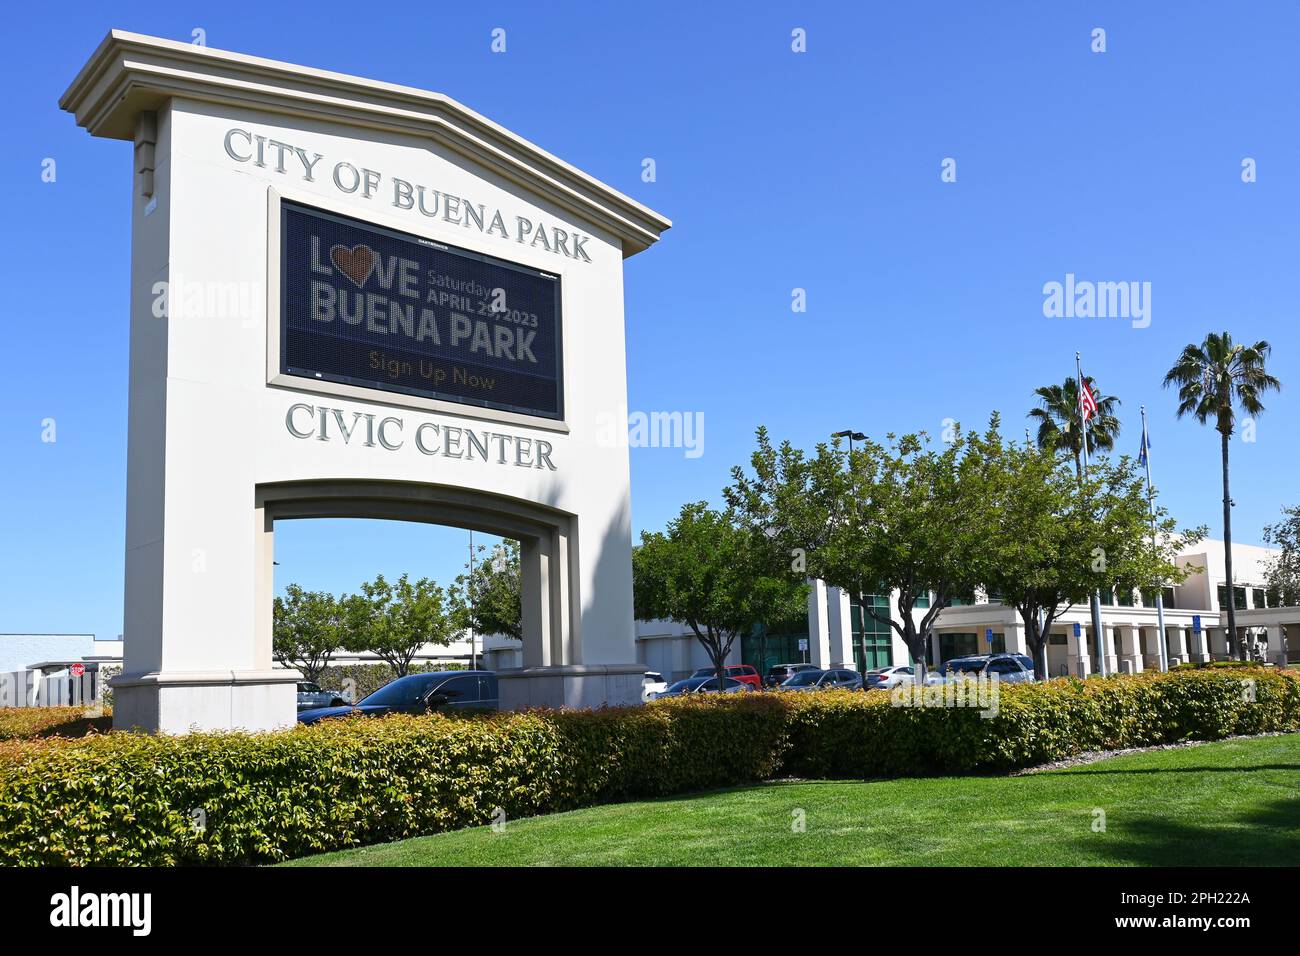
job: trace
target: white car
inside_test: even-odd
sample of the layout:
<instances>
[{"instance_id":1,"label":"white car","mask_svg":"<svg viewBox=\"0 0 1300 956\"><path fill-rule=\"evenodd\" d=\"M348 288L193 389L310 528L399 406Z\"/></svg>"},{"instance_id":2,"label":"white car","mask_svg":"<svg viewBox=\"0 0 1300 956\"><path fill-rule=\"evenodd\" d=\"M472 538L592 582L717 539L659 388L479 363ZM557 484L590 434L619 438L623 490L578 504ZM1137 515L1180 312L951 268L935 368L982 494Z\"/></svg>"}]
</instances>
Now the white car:
<instances>
[{"instance_id":1,"label":"white car","mask_svg":"<svg viewBox=\"0 0 1300 956\"><path fill-rule=\"evenodd\" d=\"M641 698L643 702L649 702L667 690L668 684L664 679L662 675L656 672L645 672L643 681Z\"/></svg>"},{"instance_id":2,"label":"white car","mask_svg":"<svg viewBox=\"0 0 1300 956\"><path fill-rule=\"evenodd\" d=\"M889 690L901 684L915 682L915 667L908 665L892 665L887 667L867 671L864 682L864 689L869 690L879 689ZM933 668L927 668L925 680L926 687L946 683L946 678L942 672Z\"/></svg>"},{"instance_id":3,"label":"white car","mask_svg":"<svg viewBox=\"0 0 1300 956\"><path fill-rule=\"evenodd\" d=\"M906 681L910 682L914 676L914 668L906 665L893 665L882 668L869 670L864 676L864 689L870 690L877 689L888 690Z\"/></svg>"}]
</instances>

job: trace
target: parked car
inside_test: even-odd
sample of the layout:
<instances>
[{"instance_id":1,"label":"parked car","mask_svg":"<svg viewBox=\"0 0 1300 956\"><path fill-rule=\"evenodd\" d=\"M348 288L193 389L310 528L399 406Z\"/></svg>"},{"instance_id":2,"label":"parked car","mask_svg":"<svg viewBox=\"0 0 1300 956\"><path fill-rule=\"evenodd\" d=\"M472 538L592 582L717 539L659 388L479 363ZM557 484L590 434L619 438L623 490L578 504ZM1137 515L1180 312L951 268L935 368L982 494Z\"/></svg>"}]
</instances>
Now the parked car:
<instances>
[{"instance_id":1,"label":"parked car","mask_svg":"<svg viewBox=\"0 0 1300 956\"><path fill-rule=\"evenodd\" d=\"M798 672L812 670L821 670L816 665L809 663L795 663L791 664L778 664L770 667L764 679L764 685L774 687L782 685L785 681Z\"/></svg>"},{"instance_id":2,"label":"parked car","mask_svg":"<svg viewBox=\"0 0 1300 956\"><path fill-rule=\"evenodd\" d=\"M718 693L718 684L716 676L710 677L693 677L680 680L672 684L663 692L658 695L659 698L681 696L694 693ZM737 693L752 689L747 684L732 678L724 678L725 684L722 693Z\"/></svg>"},{"instance_id":3,"label":"parked car","mask_svg":"<svg viewBox=\"0 0 1300 956\"><path fill-rule=\"evenodd\" d=\"M647 702L654 699L668 689L668 684L658 672L646 672L643 677L642 690L642 701Z\"/></svg>"},{"instance_id":4,"label":"parked car","mask_svg":"<svg viewBox=\"0 0 1300 956\"><path fill-rule=\"evenodd\" d=\"M864 676L864 689L870 690L877 689L887 690L906 682L910 682L914 679L915 673L913 666L901 665L892 665L886 667L869 670Z\"/></svg>"},{"instance_id":5,"label":"parked car","mask_svg":"<svg viewBox=\"0 0 1300 956\"><path fill-rule=\"evenodd\" d=\"M749 685L754 689L762 689L762 680L756 669L750 665L727 665L724 670L725 676ZM716 676L716 668L709 666L697 669L691 676L695 678Z\"/></svg>"},{"instance_id":6,"label":"parked car","mask_svg":"<svg viewBox=\"0 0 1300 956\"><path fill-rule=\"evenodd\" d=\"M415 674L394 680L352 706L331 706L302 711L298 715L298 723L311 724L321 720L357 714L374 717L395 713L421 714L435 712L478 710L496 710L499 704L496 672L481 671L449 671Z\"/></svg>"},{"instance_id":7,"label":"parked car","mask_svg":"<svg viewBox=\"0 0 1300 956\"><path fill-rule=\"evenodd\" d=\"M297 683L297 711L346 705L346 700L341 692L324 690L315 682L303 681Z\"/></svg>"},{"instance_id":8,"label":"parked car","mask_svg":"<svg viewBox=\"0 0 1300 956\"><path fill-rule=\"evenodd\" d=\"M806 691L835 688L854 690L861 689L863 685L862 677L857 672L846 669L832 669L824 670L816 668L797 672L780 685L781 689L788 689Z\"/></svg>"},{"instance_id":9,"label":"parked car","mask_svg":"<svg viewBox=\"0 0 1300 956\"><path fill-rule=\"evenodd\" d=\"M1007 683L1025 683L1034 681L1034 667L1032 659L1027 655L1008 653L986 655L975 655L949 660L944 667L948 679L963 676L986 676L996 673L1000 682Z\"/></svg>"},{"instance_id":10,"label":"parked car","mask_svg":"<svg viewBox=\"0 0 1300 956\"><path fill-rule=\"evenodd\" d=\"M819 668L813 667L798 670L780 684L780 689L787 690L812 690L816 688L825 671Z\"/></svg>"},{"instance_id":11,"label":"parked car","mask_svg":"<svg viewBox=\"0 0 1300 956\"><path fill-rule=\"evenodd\" d=\"M827 670L817 685L821 688L837 688L851 690L863 690L864 683L862 675L852 669L841 668Z\"/></svg>"}]
</instances>

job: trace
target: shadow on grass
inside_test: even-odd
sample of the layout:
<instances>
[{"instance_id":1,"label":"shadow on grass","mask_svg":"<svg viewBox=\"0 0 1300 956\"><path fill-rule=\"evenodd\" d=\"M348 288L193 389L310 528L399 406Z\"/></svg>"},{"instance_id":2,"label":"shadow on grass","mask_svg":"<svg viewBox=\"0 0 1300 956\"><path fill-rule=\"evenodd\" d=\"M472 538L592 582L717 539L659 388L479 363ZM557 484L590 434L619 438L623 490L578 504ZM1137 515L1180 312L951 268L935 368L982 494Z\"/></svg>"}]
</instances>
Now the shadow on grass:
<instances>
[{"instance_id":1,"label":"shadow on grass","mask_svg":"<svg viewBox=\"0 0 1300 956\"><path fill-rule=\"evenodd\" d=\"M1082 767L1066 770L1041 771L1033 775L1039 777L1049 777L1062 776L1075 777L1083 775L1160 775L1180 773L1230 773L1239 774L1265 770L1300 771L1300 764L1256 764L1237 766L1206 766L1114 769L1103 767Z\"/></svg>"},{"instance_id":2,"label":"shadow on grass","mask_svg":"<svg viewBox=\"0 0 1300 956\"><path fill-rule=\"evenodd\" d=\"M1107 835L1118 839L1095 836L1077 841L1081 848L1110 858L1115 864L1150 866L1294 866L1300 859L1300 798L1275 800L1238 815L1227 815L1211 804L1200 809L1200 816L1210 822L1203 824L1186 817L1116 822L1113 816Z\"/></svg>"}]
</instances>

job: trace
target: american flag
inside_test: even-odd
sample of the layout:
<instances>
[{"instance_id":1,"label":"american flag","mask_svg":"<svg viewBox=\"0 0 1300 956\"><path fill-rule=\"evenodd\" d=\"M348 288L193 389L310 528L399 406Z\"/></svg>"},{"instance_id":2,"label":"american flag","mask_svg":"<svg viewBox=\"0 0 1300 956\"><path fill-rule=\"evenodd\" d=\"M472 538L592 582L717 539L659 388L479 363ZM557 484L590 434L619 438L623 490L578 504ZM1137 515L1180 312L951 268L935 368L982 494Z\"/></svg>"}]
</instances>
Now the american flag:
<instances>
[{"instance_id":1,"label":"american flag","mask_svg":"<svg viewBox=\"0 0 1300 956\"><path fill-rule=\"evenodd\" d=\"M1094 394L1086 379L1081 384L1080 405L1082 412L1082 419L1085 423L1098 412L1098 405Z\"/></svg>"}]
</instances>

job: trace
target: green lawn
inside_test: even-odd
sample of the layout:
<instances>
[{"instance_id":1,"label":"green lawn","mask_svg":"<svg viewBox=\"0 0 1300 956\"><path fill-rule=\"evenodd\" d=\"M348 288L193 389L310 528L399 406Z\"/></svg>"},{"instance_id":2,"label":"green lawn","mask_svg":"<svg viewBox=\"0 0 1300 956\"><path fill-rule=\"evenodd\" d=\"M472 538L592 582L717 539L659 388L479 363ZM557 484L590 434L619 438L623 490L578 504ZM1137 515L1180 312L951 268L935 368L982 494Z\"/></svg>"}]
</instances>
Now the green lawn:
<instances>
[{"instance_id":1,"label":"green lawn","mask_svg":"<svg viewBox=\"0 0 1300 956\"><path fill-rule=\"evenodd\" d=\"M499 833L484 827L306 858L287 865L432 866L451 865L1294 865L1300 862L1300 733L1131 755L1073 768L1018 777L936 778L872 782L823 781L776 784L603 807L510 822ZM1093 831L1094 808L1105 810L1105 832ZM796 811L803 811L806 832L791 832Z\"/></svg>"}]
</instances>

